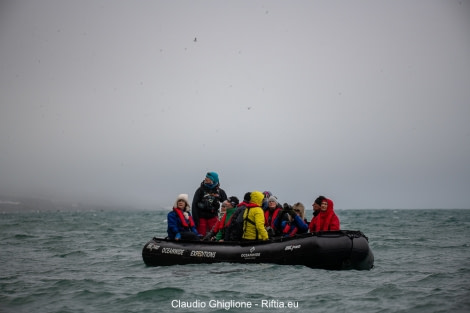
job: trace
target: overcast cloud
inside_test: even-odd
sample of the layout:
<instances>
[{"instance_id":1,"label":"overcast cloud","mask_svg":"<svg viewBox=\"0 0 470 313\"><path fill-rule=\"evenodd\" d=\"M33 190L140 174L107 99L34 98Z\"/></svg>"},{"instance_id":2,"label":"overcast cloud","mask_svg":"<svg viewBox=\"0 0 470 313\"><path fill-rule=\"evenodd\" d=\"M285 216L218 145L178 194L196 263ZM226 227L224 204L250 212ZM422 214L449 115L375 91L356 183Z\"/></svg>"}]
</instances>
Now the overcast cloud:
<instances>
[{"instance_id":1,"label":"overcast cloud","mask_svg":"<svg viewBox=\"0 0 470 313\"><path fill-rule=\"evenodd\" d=\"M208 171L217 171L226 194L241 197L247 190L270 190L283 202L300 201L309 206L319 193L332 198L337 209L360 208L470 208L470 3L466 1L94 1L24 0L0 2L0 194L44 195L84 202L93 201L158 208L170 206L179 193L189 193L190 199Z\"/></svg>"}]
</instances>

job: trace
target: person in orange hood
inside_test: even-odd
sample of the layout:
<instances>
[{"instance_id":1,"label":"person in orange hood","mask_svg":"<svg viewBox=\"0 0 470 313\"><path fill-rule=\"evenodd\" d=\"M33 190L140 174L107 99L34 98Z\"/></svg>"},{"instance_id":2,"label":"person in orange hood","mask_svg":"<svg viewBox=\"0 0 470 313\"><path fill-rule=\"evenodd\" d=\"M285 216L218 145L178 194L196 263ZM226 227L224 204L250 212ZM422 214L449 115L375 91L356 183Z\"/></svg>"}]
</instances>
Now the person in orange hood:
<instances>
[{"instance_id":1,"label":"person in orange hood","mask_svg":"<svg viewBox=\"0 0 470 313\"><path fill-rule=\"evenodd\" d=\"M327 231L331 231L340 230L340 222L337 216L334 211L334 205L332 200L327 198L321 201L321 207L320 211L318 215L314 216L309 225L309 231L312 232Z\"/></svg>"}]
</instances>

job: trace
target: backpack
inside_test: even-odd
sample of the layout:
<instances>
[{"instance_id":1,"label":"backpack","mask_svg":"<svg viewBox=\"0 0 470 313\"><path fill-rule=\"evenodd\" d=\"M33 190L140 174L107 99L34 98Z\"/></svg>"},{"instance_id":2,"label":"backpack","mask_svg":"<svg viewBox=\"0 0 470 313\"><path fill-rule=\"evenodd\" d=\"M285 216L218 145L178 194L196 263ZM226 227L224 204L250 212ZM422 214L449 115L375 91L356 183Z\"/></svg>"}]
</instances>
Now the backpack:
<instances>
[{"instance_id":1,"label":"backpack","mask_svg":"<svg viewBox=\"0 0 470 313\"><path fill-rule=\"evenodd\" d=\"M225 236L224 240L227 241L240 241L242 238L243 234L244 218L243 219L245 208L246 210L246 206L241 206L237 208L237 209L233 214L231 218L231 221L225 232Z\"/></svg>"}]
</instances>

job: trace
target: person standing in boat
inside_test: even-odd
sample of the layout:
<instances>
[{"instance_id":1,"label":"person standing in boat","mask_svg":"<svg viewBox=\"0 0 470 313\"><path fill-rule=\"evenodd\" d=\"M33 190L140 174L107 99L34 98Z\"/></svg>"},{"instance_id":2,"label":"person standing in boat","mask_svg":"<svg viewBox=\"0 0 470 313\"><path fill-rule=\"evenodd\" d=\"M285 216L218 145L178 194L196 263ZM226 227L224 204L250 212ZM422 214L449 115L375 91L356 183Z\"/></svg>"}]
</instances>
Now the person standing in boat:
<instances>
[{"instance_id":1,"label":"person standing in boat","mask_svg":"<svg viewBox=\"0 0 470 313\"><path fill-rule=\"evenodd\" d=\"M280 223L278 224L275 223L282 210L282 207L275 196L271 195L268 199L268 206L264 213L265 219L265 226L269 236L271 238L282 233L282 230L280 226Z\"/></svg>"},{"instance_id":2,"label":"person standing in boat","mask_svg":"<svg viewBox=\"0 0 470 313\"><path fill-rule=\"evenodd\" d=\"M321 203L320 211L317 215L313 217L309 225L310 232L330 231L340 230L340 222L337 216L334 211L333 205L333 201L327 198L325 198Z\"/></svg>"},{"instance_id":3,"label":"person standing in boat","mask_svg":"<svg viewBox=\"0 0 470 313\"><path fill-rule=\"evenodd\" d=\"M268 234L266 230L264 225L265 223L264 212L262 208L262 204L264 196L260 191L253 191L250 196L251 199L244 212L243 217L243 233L242 240L269 240Z\"/></svg>"},{"instance_id":4,"label":"person standing in boat","mask_svg":"<svg viewBox=\"0 0 470 313\"><path fill-rule=\"evenodd\" d=\"M214 227L218 220L218 216L220 204L226 200L227 200L227 196L224 190L220 188L220 184L218 174L215 172L208 172L204 180L194 194L192 205L192 213L198 232L203 236Z\"/></svg>"},{"instance_id":5,"label":"person standing in boat","mask_svg":"<svg viewBox=\"0 0 470 313\"><path fill-rule=\"evenodd\" d=\"M231 223L233 214L236 210L239 203L238 197L232 196L222 203L222 210L225 209L225 212L221 219L216 223L210 232L205 235L204 240L209 240L224 241L227 229Z\"/></svg>"},{"instance_id":6,"label":"person standing in boat","mask_svg":"<svg viewBox=\"0 0 470 313\"><path fill-rule=\"evenodd\" d=\"M195 226L195 224L189 212L190 208L189 202L187 194L180 194L177 198L173 207L172 211L168 213L167 218L168 228L167 226L167 231L169 239L174 240L200 240L199 235Z\"/></svg>"}]
</instances>

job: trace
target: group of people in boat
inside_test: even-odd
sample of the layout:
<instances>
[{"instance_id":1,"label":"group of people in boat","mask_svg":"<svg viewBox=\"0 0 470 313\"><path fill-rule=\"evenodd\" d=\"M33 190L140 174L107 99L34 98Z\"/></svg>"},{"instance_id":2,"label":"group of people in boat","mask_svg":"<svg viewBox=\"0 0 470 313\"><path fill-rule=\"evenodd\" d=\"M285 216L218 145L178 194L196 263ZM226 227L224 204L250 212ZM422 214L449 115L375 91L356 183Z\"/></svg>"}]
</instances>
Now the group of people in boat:
<instances>
[{"instance_id":1,"label":"group of people in boat","mask_svg":"<svg viewBox=\"0 0 470 313\"><path fill-rule=\"evenodd\" d=\"M187 194L179 194L173 206L172 211L168 213L167 219L168 225L167 231L169 240L206 240L229 241L252 240L267 240L271 238L282 236L287 237L309 232L332 231L340 229L340 221L334 211L332 200L322 196L317 197L313 203L313 217L309 222L306 218L304 205L299 202L292 205L285 203L281 205L276 197L269 191L257 191L247 192L241 202L236 196L227 197L226 193L220 186L219 175L215 172L208 172L195 193L191 205Z\"/></svg>"}]
</instances>

